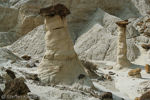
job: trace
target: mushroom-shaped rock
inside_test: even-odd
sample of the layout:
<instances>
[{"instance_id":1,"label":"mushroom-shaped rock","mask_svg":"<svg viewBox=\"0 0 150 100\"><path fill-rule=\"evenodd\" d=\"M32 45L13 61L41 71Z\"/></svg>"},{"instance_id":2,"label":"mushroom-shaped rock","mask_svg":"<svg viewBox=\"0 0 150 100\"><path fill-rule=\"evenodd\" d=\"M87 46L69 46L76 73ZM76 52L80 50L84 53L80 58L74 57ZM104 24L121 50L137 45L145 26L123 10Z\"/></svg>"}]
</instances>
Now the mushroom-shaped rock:
<instances>
[{"instance_id":1,"label":"mushroom-shaped rock","mask_svg":"<svg viewBox=\"0 0 150 100\"><path fill-rule=\"evenodd\" d=\"M145 71L148 73L150 73L150 66L147 64L145 67Z\"/></svg>"},{"instance_id":2,"label":"mushroom-shaped rock","mask_svg":"<svg viewBox=\"0 0 150 100\"><path fill-rule=\"evenodd\" d=\"M67 21L65 17L60 14L55 14L52 16L50 15L44 16L45 24L46 27L45 44L46 51L42 60L39 66L38 67L38 76L40 81L46 84L52 83L55 84L64 84L68 85L73 86L73 88L84 90L86 91L91 90L92 87L93 89L93 85L91 80L87 74L84 69L84 66L80 60L79 60L77 55L73 47L73 44L70 36L68 32L67 25ZM58 12L63 12L67 11L66 8L67 7L61 7L66 9L58 9ZM85 76L79 79L77 78L81 75L85 75Z\"/></svg>"},{"instance_id":3,"label":"mushroom-shaped rock","mask_svg":"<svg viewBox=\"0 0 150 100\"><path fill-rule=\"evenodd\" d=\"M29 88L27 86L23 81L23 80L15 78L13 81L7 81L5 84L5 88L3 92L4 92L5 97L9 96L16 96L14 95L20 96L22 96L25 97L17 100L28 100L27 95L28 92L30 92ZM14 97L15 98L10 100L16 100L16 98Z\"/></svg>"},{"instance_id":4,"label":"mushroom-shaped rock","mask_svg":"<svg viewBox=\"0 0 150 100\"><path fill-rule=\"evenodd\" d=\"M141 73L141 68L137 68L137 69L130 70L128 73L128 75L134 78L141 78L141 75L140 71Z\"/></svg>"},{"instance_id":5,"label":"mushroom-shaped rock","mask_svg":"<svg viewBox=\"0 0 150 100\"><path fill-rule=\"evenodd\" d=\"M112 67L117 70L124 68L132 66L131 65L130 61L127 59L127 50L126 35L126 25L128 25L128 21L127 20L125 21L120 21L115 23L118 25L118 36L117 51L117 62L115 66Z\"/></svg>"}]
</instances>

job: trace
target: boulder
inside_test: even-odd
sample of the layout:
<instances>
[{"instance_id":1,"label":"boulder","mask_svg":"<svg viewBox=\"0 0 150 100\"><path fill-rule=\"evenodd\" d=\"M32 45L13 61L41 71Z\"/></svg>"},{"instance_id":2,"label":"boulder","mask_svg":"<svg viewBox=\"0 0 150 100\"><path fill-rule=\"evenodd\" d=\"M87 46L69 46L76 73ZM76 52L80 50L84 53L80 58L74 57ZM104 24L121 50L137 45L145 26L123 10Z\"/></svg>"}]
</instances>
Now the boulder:
<instances>
[{"instance_id":1,"label":"boulder","mask_svg":"<svg viewBox=\"0 0 150 100\"><path fill-rule=\"evenodd\" d=\"M103 92L105 93L101 93L99 97L101 100L113 100L113 97L111 92Z\"/></svg>"},{"instance_id":2,"label":"boulder","mask_svg":"<svg viewBox=\"0 0 150 100\"><path fill-rule=\"evenodd\" d=\"M115 73L111 71L109 71L110 76L111 75L115 75Z\"/></svg>"},{"instance_id":3,"label":"boulder","mask_svg":"<svg viewBox=\"0 0 150 100\"><path fill-rule=\"evenodd\" d=\"M26 73L25 76L26 79L38 80L38 74Z\"/></svg>"},{"instance_id":4,"label":"boulder","mask_svg":"<svg viewBox=\"0 0 150 100\"><path fill-rule=\"evenodd\" d=\"M9 76L13 79L17 78L16 77L14 73L14 72L9 69L6 70L6 71Z\"/></svg>"},{"instance_id":5,"label":"boulder","mask_svg":"<svg viewBox=\"0 0 150 100\"><path fill-rule=\"evenodd\" d=\"M12 81L13 79L9 74L8 75L6 71L5 73L2 73L2 78L7 81Z\"/></svg>"},{"instance_id":6,"label":"boulder","mask_svg":"<svg viewBox=\"0 0 150 100\"><path fill-rule=\"evenodd\" d=\"M150 100L150 91L149 91L145 93L138 99L141 100Z\"/></svg>"},{"instance_id":7,"label":"boulder","mask_svg":"<svg viewBox=\"0 0 150 100\"><path fill-rule=\"evenodd\" d=\"M143 44L140 46L144 49L149 49L149 46L145 44Z\"/></svg>"},{"instance_id":8,"label":"boulder","mask_svg":"<svg viewBox=\"0 0 150 100\"><path fill-rule=\"evenodd\" d=\"M145 71L148 73L150 73L150 65L147 64L145 67Z\"/></svg>"},{"instance_id":9,"label":"boulder","mask_svg":"<svg viewBox=\"0 0 150 100\"><path fill-rule=\"evenodd\" d=\"M27 60L27 61L31 59L31 56L25 55L21 57L22 59Z\"/></svg>"},{"instance_id":10,"label":"boulder","mask_svg":"<svg viewBox=\"0 0 150 100\"><path fill-rule=\"evenodd\" d=\"M130 70L128 73L128 75L133 76L140 73L141 72L141 68L137 68L137 69Z\"/></svg>"},{"instance_id":11,"label":"boulder","mask_svg":"<svg viewBox=\"0 0 150 100\"><path fill-rule=\"evenodd\" d=\"M9 96L15 96L15 95L20 96L26 96L27 97L27 93L30 92L29 88L28 87L23 81L23 80L15 78L13 81L7 81L5 84L5 88L3 92L4 92L5 97ZM21 100L28 100L28 98L22 98L23 99L18 99ZM14 98L14 99L11 100L16 100L15 97Z\"/></svg>"},{"instance_id":12,"label":"boulder","mask_svg":"<svg viewBox=\"0 0 150 100\"><path fill-rule=\"evenodd\" d=\"M128 75L134 78L141 78L141 75L140 71L141 73L141 68L137 68L137 69L130 70L128 73Z\"/></svg>"}]
</instances>

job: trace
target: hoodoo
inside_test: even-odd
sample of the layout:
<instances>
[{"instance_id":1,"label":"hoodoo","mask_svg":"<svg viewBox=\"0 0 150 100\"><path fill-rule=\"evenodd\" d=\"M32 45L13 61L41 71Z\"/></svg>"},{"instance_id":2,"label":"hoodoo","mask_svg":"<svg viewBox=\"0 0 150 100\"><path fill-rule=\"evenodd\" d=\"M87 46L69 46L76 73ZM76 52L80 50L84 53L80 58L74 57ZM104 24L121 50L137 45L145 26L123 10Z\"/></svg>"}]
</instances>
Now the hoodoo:
<instances>
[{"instance_id":1,"label":"hoodoo","mask_svg":"<svg viewBox=\"0 0 150 100\"><path fill-rule=\"evenodd\" d=\"M130 61L127 59L127 50L126 35L126 25L128 25L128 21L127 20L125 21L120 21L115 23L118 25L118 39L117 43L118 41L117 48L117 63L114 67L114 69L118 70L119 69L125 68L126 67L130 67L131 65Z\"/></svg>"},{"instance_id":2,"label":"hoodoo","mask_svg":"<svg viewBox=\"0 0 150 100\"><path fill-rule=\"evenodd\" d=\"M43 15L45 22L46 31L45 40L45 45L46 51L42 60L39 66L38 67L38 76L41 82L49 84L52 83L57 85L58 84L64 84L69 85L74 87L72 88L80 89L85 91L89 91L93 86L92 82L88 75L86 73L84 69L83 65L79 59L75 51L74 52L73 44L71 40L71 38L68 32L67 25L67 21L65 17L71 12L65 6L61 4L58 4L52 7L48 7L53 10L47 10L46 8L42 8L42 11L39 11L41 16L42 15ZM81 75L85 75L85 76L79 79L79 78ZM44 13L46 14L42 14L42 12Z\"/></svg>"}]
</instances>

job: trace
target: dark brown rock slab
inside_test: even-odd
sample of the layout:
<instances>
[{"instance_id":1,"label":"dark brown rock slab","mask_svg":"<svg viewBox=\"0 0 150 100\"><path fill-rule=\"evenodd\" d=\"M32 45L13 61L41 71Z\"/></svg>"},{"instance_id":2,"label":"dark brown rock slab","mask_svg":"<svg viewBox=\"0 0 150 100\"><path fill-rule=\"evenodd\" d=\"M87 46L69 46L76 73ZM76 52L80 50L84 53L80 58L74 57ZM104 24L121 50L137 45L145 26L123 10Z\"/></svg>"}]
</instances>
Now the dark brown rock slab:
<instances>
[{"instance_id":1,"label":"dark brown rock slab","mask_svg":"<svg viewBox=\"0 0 150 100\"><path fill-rule=\"evenodd\" d=\"M107 99L112 100L113 100L113 97L111 92L104 92L102 93L101 93L99 98L103 100Z\"/></svg>"},{"instance_id":2,"label":"dark brown rock slab","mask_svg":"<svg viewBox=\"0 0 150 100\"><path fill-rule=\"evenodd\" d=\"M30 91L28 87L24 82L23 80L16 78L12 81L8 81L5 83L5 87L4 91L3 91L5 96L10 95L23 95L29 93L27 92L31 92Z\"/></svg>"},{"instance_id":3,"label":"dark brown rock slab","mask_svg":"<svg viewBox=\"0 0 150 100\"><path fill-rule=\"evenodd\" d=\"M8 69L6 71L9 76L13 79L17 78L16 77L15 74L12 70Z\"/></svg>"},{"instance_id":4,"label":"dark brown rock slab","mask_svg":"<svg viewBox=\"0 0 150 100\"><path fill-rule=\"evenodd\" d=\"M31 59L31 56L25 55L21 57L23 59L27 61Z\"/></svg>"}]
</instances>

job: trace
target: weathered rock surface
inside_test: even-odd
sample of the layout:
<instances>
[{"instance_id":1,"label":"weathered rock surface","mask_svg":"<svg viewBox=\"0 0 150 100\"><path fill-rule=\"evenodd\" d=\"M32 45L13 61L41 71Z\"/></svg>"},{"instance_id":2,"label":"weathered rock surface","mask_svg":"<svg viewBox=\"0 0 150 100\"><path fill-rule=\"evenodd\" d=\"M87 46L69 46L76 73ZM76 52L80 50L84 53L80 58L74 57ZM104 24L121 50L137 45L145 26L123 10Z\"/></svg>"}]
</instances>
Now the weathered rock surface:
<instances>
[{"instance_id":1,"label":"weathered rock surface","mask_svg":"<svg viewBox=\"0 0 150 100\"><path fill-rule=\"evenodd\" d=\"M1 22L0 27L0 32L4 32L13 31L15 30L15 26L17 25L18 16L19 10L18 9L14 9L9 7L5 7L1 5L0 6L0 24Z\"/></svg>"},{"instance_id":2,"label":"weathered rock surface","mask_svg":"<svg viewBox=\"0 0 150 100\"><path fill-rule=\"evenodd\" d=\"M0 58L3 62L4 59L5 61L10 60L14 60L12 61L17 60L15 61L20 60L21 60L21 58L14 54L9 50L5 48L0 48ZM1 63L2 63L2 62L1 61Z\"/></svg>"},{"instance_id":3,"label":"weathered rock surface","mask_svg":"<svg viewBox=\"0 0 150 100\"><path fill-rule=\"evenodd\" d=\"M93 16L91 20L87 26L85 26L85 28L82 34L77 40L75 44L75 50L81 59L93 60L97 60L116 61L117 47L117 36L115 36L112 34L113 30L111 31L109 30L113 29L117 29L117 25L115 25L115 22L120 20L120 19L109 14L105 12L100 9L98 9L96 13ZM127 47L128 49L127 56L130 61L134 61L140 53L138 47L134 44L134 40L131 38L132 39L127 39ZM108 28L111 26L116 27L114 28ZM105 20L104 27L103 25L103 21ZM104 13L102 17L101 14L101 13ZM112 21L110 24L110 20ZM105 25L106 23L106 27ZM101 17L98 17L99 16Z\"/></svg>"},{"instance_id":4,"label":"weathered rock surface","mask_svg":"<svg viewBox=\"0 0 150 100\"><path fill-rule=\"evenodd\" d=\"M36 28L32 31L28 33L28 34L21 38L12 45L10 49L13 51L11 52L17 52L20 56L25 54L27 55L31 55L31 56L41 60L44 54L45 49L43 48L45 47L44 36L45 35L44 26L42 25Z\"/></svg>"},{"instance_id":5,"label":"weathered rock surface","mask_svg":"<svg viewBox=\"0 0 150 100\"><path fill-rule=\"evenodd\" d=\"M88 1L85 2L81 1L77 2L73 0L71 6L70 4L71 0L70 1L70 2L64 1L60 2L65 5L69 8L71 7L71 13L72 14L67 17L69 26L69 31L71 34L73 42L77 39L76 43L75 44L75 49L77 53L81 59L92 60L101 60L112 61L116 61L116 48L117 42L116 44L117 36L117 27L115 24L116 21L120 21L122 19L129 18L130 23L127 28L127 43L128 49L127 56L130 61L134 61L140 54L138 47L133 43L136 42L145 42L150 41L145 37L139 36L138 37L140 28L136 25L139 21L144 20L148 20L145 18L146 19L138 18L140 19L134 18L130 18L132 16L133 17L141 16L146 14L145 9L148 8L147 3L141 3L140 1L141 4L144 8L139 7L138 3L135 2L139 2L134 0L126 3L126 7L130 6L133 5L130 9L126 9L126 10L123 14L119 14L124 10L119 8L121 7L125 7L121 5L125 4L125 1L118 1L116 0L110 3L100 0L103 2L95 1L94 2ZM37 57L41 59L44 51L44 43L43 38L44 37L40 38L41 34L40 33L45 34L37 31L35 31L42 27L38 27L32 31L33 35L27 35L28 37L24 36L23 38L18 40L17 42L13 44L12 49L18 53L22 55L25 51L26 54L30 54ZM52 1L48 1L44 2L45 1L35 0L39 2L38 3L36 2L35 8L31 7L31 9L27 9L26 12L22 13L22 17L23 15L27 16L31 14L35 15L39 18L41 18L36 11L39 10L39 5L41 5L45 7L47 7L51 5ZM20 1L19 1L12 6L13 7L17 9L18 8L26 9L29 5L32 5L36 1L30 2L28 0L24 3ZM37 42L30 41L29 42L30 38L34 39ZM119 6L116 7L115 2L119 2ZM36 38L38 33L40 39ZM39 44L33 48L31 47L35 45L35 44ZM53 4L56 4L56 1L53 1ZM30 26L25 24L26 28ZM27 44L24 44L23 41L26 41ZM100 8L96 9L95 7L98 7L96 5ZM112 8L114 9L109 9L106 7ZM40 22L42 21L38 19L39 23ZM78 13L83 13L81 17L81 14ZM136 12L138 13L132 13L134 12L132 11ZM78 6L74 6L74 4L76 5ZM44 32L44 27L43 29L42 29ZM105 6L101 5L104 4ZM28 24L28 21L24 21L27 22ZM82 4L82 9L81 7ZM86 16L88 17L83 17ZM149 28L145 29L146 30ZM21 45L22 42L22 47Z\"/></svg>"},{"instance_id":6,"label":"weathered rock surface","mask_svg":"<svg viewBox=\"0 0 150 100\"><path fill-rule=\"evenodd\" d=\"M0 47L7 46L13 44L19 37L16 33L12 32L0 32Z\"/></svg>"}]
</instances>

